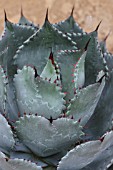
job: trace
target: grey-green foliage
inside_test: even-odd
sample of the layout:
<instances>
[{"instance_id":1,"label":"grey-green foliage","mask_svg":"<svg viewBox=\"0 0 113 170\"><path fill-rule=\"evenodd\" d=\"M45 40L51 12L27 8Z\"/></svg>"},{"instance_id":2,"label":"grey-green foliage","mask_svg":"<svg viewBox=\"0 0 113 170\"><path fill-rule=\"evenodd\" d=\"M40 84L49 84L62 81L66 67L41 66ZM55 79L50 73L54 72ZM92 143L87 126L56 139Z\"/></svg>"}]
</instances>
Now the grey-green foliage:
<instances>
[{"instance_id":1,"label":"grey-green foliage","mask_svg":"<svg viewBox=\"0 0 113 170\"><path fill-rule=\"evenodd\" d=\"M98 140L87 142L78 146L69 152L66 156L62 158L61 162L59 164L58 170L85 170L90 169L94 170L95 168L101 170L106 170L108 165L112 159L113 155L113 132L108 132L110 133L105 134L103 141L99 140ZM104 158L104 163L103 161Z\"/></svg>"},{"instance_id":2,"label":"grey-green foliage","mask_svg":"<svg viewBox=\"0 0 113 170\"><path fill-rule=\"evenodd\" d=\"M112 168L113 158L113 134L112 129L113 107L113 69L112 71L113 63L112 54L109 53L106 48L106 41L98 42L98 25L96 29L90 33L84 32L75 21L73 15L74 8L71 14L65 21L55 24L51 24L48 19L48 10L47 12L45 21L42 27L37 26L27 20L22 11L21 12L21 17L18 24L14 24L9 21L5 12L5 28L0 40L0 125L0 170L10 170L14 169L21 170L25 169L36 170L72 170L95 169L100 170Z\"/></svg>"}]
</instances>

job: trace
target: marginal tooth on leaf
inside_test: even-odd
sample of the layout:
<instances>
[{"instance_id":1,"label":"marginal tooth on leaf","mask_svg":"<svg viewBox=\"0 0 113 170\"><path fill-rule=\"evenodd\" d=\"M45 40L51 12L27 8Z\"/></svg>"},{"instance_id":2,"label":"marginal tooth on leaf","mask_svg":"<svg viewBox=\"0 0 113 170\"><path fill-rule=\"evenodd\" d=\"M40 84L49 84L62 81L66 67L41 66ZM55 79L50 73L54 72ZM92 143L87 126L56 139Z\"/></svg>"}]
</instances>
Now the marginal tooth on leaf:
<instances>
[{"instance_id":1,"label":"marginal tooth on leaf","mask_svg":"<svg viewBox=\"0 0 113 170\"><path fill-rule=\"evenodd\" d=\"M71 38L70 37L66 38L71 41Z\"/></svg>"},{"instance_id":2,"label":"marginal tooth on leaf","mask_svg":"<svg viewBox=\"0 0 113 170\"><path fill-rule=\"evenodd\" d=\"M61 34L62 34L62 32L58 30L58 33Z\"/></svg>"},{"instance_id":3,"label":"marginal tooth on leaf","mask_svg":"<svg viewBox=\"0 0 113 170\"><path fill-rule=\"evenodd\" d=\"M62 34L63 37L68 37L64 34Z\"/></svg>"},{"instance_id":4,"label":"marginal tooth on leaf","mask_svg":"<svg viewBox=\"0 0 113 170\"><path fill-rule=\"evenodd\" d=\"M73 5L72 10L70 16L73 16L74 11L74 7Z\"/></svg>"},{"instance_id":5,"label":"marginal tooth on leaf","mask_svg":"<svg viewBox=\"0 0 113 170\"><path fill-rule=\"evenodd\" d=\"M71 33L67 33L68 36L72 36L72 34ZM71 39L70 38L70 40L71 40Z\"/></svg>"},{"instance_id":6,"label":"marginal tooth on leaf","mask_svg":"<svg viewBox=\"0 0 113 170\"><path fill-rule=\"evenodd\" d=\"M102 19L97 26L95 30L95 32L97 32L101 23L102 23Z\"/></svg>"}]
</instances>

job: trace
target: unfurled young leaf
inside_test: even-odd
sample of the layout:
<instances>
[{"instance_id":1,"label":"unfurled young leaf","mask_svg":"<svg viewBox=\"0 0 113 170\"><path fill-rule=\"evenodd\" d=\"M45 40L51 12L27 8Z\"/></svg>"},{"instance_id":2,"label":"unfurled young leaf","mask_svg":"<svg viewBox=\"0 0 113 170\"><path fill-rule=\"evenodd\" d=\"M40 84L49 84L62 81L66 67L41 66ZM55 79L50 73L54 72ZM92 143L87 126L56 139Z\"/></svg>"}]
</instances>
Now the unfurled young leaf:
<instances>
[{"instance_id":1,"label":"unfurled young leaf","mask_svg":"<svg viewBox=\"0 0 113 170\"><path fill-rule=\"evenodd\" d=\"M78 89L83 87L85 80L85 58L87 53L86 50L82 56L81 56L79 60L76 64L75 66L74 75L75 89L78 90Z\"/></svg>"},{"instance_id":2,"label":"unfurled young leaf","mask_svg":"<svg viewBox=\"0 0 113 170\"><path fill-rule=\"evenodd\" d=\"M46 80L51 82L52 83L56 83L56 85L59 80L60 82L60 76L59 69L57 64L54 60L53 53L51 52L48 60L46 65L43 70L40 76L42 78Z\"/></svg>"}]
</instances>

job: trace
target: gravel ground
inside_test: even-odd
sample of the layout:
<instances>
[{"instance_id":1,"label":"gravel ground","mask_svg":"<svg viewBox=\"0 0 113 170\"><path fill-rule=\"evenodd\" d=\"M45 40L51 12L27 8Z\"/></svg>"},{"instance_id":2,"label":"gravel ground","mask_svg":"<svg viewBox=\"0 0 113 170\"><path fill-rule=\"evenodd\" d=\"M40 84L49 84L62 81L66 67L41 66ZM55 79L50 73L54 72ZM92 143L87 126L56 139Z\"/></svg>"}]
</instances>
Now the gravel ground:
<instances>
[{"instance_id":1,"label":"gravel ground","mask_svg":"<svg viewBox=\"0 0 113 170\"><path fill-rule=\"evenodd\" d=\"M75 20L83 27L85 31L89 32L94 30L100 21L102 20L102 23L99 29L99 38L101 39L105 37L108 33L110 31L112 32L111 33L107 41L107 46L109 50L109 51L113 52L113 35L112 30L113 32L113 0L94 0L96 1L90 0L22 0L0 0L0 32L2 32L4 27L4 9L6 10L8 18L10 21L17 22L20 16L20 12L21 4L23 7L24 15L30 20L37 24L38 24L42 25L44 21L46 10L48 7L49 9L49 21L53 23L66 19L69 15L74 4L75 7L74 14L74 16Z\"/></svg>"}]
</instances>

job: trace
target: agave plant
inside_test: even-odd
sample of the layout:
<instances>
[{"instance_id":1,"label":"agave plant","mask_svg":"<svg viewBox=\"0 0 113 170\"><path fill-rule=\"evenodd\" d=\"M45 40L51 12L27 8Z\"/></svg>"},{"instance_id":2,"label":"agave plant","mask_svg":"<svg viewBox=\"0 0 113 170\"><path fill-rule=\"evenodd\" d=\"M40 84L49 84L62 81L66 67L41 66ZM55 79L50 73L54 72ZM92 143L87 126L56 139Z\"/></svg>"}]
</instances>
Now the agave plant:
<instances>
[{"instance_id":1,"label":"agave plant","mask_svg":"<svg viewBox=\"0 0 113 170\"><path fill-rule=\"evenodd\" d=\"M37 26L26 19L22 12L18 24L13 24L8 20L5 11L5 28L0 41L0 126L0 169L5 170L11 170L15 169L20 170L87 170L91 169L102 170L111 170L113 167L113 133L112 128L113 106L113 89L112 91L113 83L113 58L106 48L106 38L100 43L98 39L98 30L100 23L95 30L90 33L85 33L76 22L73 16L73 9L70 16L64 21L55 24L51 24L48 19L48 9L47 11L45 21L42 27Z\"/></svg>"}]
</instances>

